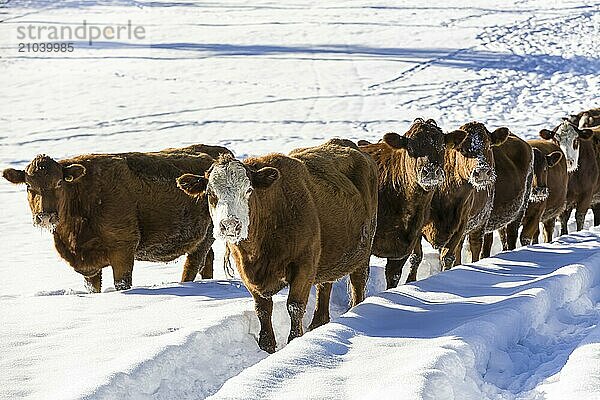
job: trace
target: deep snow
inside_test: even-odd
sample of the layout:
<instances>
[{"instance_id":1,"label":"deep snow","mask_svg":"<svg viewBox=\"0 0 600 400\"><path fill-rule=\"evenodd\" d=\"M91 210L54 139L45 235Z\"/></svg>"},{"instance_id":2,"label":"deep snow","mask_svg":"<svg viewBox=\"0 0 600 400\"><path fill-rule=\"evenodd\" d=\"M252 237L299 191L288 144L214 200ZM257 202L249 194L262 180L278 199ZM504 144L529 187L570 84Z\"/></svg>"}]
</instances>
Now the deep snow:
<instances>
[{"instance_id":1,"label":"deep snow","mask_svg":"<svg viewBox=\"0 0 600 400\"><path fill-rule=\"evenodd\" d=\"M333 136L377 140L387 131L404 132L414 117L433 117L447 131L476 118L492 128L504 125L523 137L534 137L541 127L550 128L564 114L598 106L600 3L592 1L511 1L474 0L448 5L430 1L248 2L240 0L217 2L12 0L0 2L0 88L0 166L23 167L35 154L46 153L57 158L88 152L147 151L199 142L222 144L241 157L317 144ZM259 326L247 293L238 281L227 281L217 262L217 280L178 285L183 260L168 264L135 263L134 289L127 293L113 293L109 268L104 273L104 294L83 294L83 280L55 255L50 234L33 229L24 189L0 182L0 317L0 398L153 398L157 399L204 398L241 370L265 358L253 338ZM593 277L581 278L590 267L586 252L597 245L596 234L583 234L580 246L564 238L574 253L560 253L560 246L536 267L544 248L516 253L536 258L524 260L546 286L520 293L525 277L489 273L493 259L418 283L429 288L423 294L410 285L376 297L337 323L307 336L226 384L225 392L243 394L236 381L267 390L248 378L273 370L275 360L303 353L307 371L285 385L307 388L306 379L318 367L308 363L307 348L322 349L312 358L344 360L327 375L334 395L374 388L387 377L403 385L397 392L379 392L384 398L412 392L415 398L464 398L468 395L495 398L565 398L565 393L577 393L578 398L592 398L600 387L598 370L597 291ZM22 25L78 26L81 22L124 25L129 20L146 28L146 40L101 41L90 47L82 40L71 54L17 53L17 28ZM421 315L427 323L407 327L405 321L365 320L358 313L370 307L412 315L417 306L429 310ZM478 315L469 314L477 305L460 306L460 295L506 319L515 332L489 322L479 339L471 331ZM426 256L419 273L421 279L438 271L435 252L425 245ZM283 296L277 297L276 322L280 344L287 333ZM382 289L381 261L373 257L372 294ZM345 312L344 283L337 284L332 313ZM330 347L324 332L357 341ZM460 293L442 295L426 307L415 303L446 289ZM363 364L374 370L364 383L352 380L361 375ZM557 270L558 278L548 275L559 266L577 261L585 265ZM453 311L431 322L428 317L441 309ZM360 329L346 332L342 324L358 321ZM381 333L367 327L396 322ZM287 370L283 368L268 379L279 382ZM363 352L381 363L371 362L352 355ZM402 338L407 329L420 332L418 337ZM517 295L501 295L512 284ZM217 260L221 260L222 244L216 245ZM334 353L345 349L351 355L345 358ZM546 296L568 290L566 297ZM403 351L389 351L400 342Z\"/></svg>"},{"instance_id":2,"label":"deep snow","mask_svg":"<svg viewBox=\"0 0 600 400\"><path fill-rule=\"evenodd\" d=\"M600 356L591 346L596 346L600 295L600 230L564 236L551 244L539 245L501 254L475 264L459 266L448 272L373 296L333 322L291 343L282 350L228 381L213 398L233 399L304 398L358 399L367 398L482 399L537 399L547 392L548 398L567 399L577 388L578 398L597 398L599 393L597 364ZM544 384L562 369L565 364L566 381ZM574 357L566 362L575 349Z\"/></svg>"}]
</instances>

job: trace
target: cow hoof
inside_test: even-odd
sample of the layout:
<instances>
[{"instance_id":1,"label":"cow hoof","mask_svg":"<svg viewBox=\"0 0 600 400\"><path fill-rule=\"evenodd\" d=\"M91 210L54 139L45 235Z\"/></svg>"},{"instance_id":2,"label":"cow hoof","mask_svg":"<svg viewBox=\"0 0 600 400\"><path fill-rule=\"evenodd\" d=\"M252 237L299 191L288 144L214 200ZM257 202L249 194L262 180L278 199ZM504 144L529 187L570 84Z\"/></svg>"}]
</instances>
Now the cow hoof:
<instances>
[{"instance_id":1,"label":"cow hoof","mask_svg":"<svg viewBox=\"0 0 600 400\"><path fill-rule=\"evenodd\" d=\"M260 337L258 342L259 348L264 351L271 354L275 353L275 342L269 338L264 337Z\"/></svg>"},{"instance_id":2,"label":"cow hoof","mask_svg":"<svg viewBox=\"0 0 600 400\"><path fill-rule=\"evenodd\" d=\"M130 289L132 285L126 282L121 281L119 282L115 282L115 290L119 291L126 290Z\"/></svg>"},{"instance_id":3,"label":"cow hoof","mask_svg":"<svg viewBox=\"0 0 600 400\"><path fill-rule=\"evenodd\" d=\"M329 319L325 320L326 319L321 319L317 320L313 319L313 320L310 325L309 324L308 330L311 331L318 328L319 327L328 323L329 321Z\"/></svg>"}]
</instances>

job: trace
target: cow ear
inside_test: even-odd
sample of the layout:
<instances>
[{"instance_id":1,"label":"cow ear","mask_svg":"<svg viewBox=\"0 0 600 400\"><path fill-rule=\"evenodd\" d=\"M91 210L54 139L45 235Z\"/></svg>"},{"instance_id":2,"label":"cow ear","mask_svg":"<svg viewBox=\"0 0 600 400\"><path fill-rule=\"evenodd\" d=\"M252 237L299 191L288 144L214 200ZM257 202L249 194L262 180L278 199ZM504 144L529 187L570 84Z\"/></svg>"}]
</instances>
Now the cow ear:
<instances>
[{"instance_id":1,"label":"cow ear","mask_svg":"<svg viewBox=\"0 0 600 400\"><path fill-rule=\"evenodd\" d=\"M383 141L391 147L393 148L400 149L408 149L409 141L407 137L396 134L398 133L386 133L383 137Z\"/></svg>"},{"instance_id":2,"label":"cow ear","mask_svg":"<svg viewBox=\"0 0 600 400\"><path fill-rule=\"evenodd\" d=\"M364 146L372 144L369 141L365 140L358 140L357 144L359 145L357 146Z\"/></svg>"},{"instance_id":3,"label":"cow ear","mask_svg":"<svg viewBox=\"0 0 600 400\"><path fill-rule=\"evenodd\" d=\"M63 175L64 181L71 183L75 182L81 178L86 174L86 169L83 165L79 164L71 164L63 168Z\"/></svg>"},{"instance_id":4,"label":"cow ear","mask_svg":"<svg viewBox=\"0 0 600 400\"><path fill-rule=\"evenodd\" d=\"M458 129L452 132L445 134L444 137L445 144L447 148L452 149L458 147L464 140L468 134L466 131Z\"/></svg>"},{"instance_id":5,"label":"cow ear","mask_svg":"<svg viewBox=\"0 0 600 400\"><path fill-rule=\"evenodd\" d=\"M195 196L203 194L206 190L208 183L208 179L203 176L191 174L184 174L176 179L177 186L187 194L191 196Z\"/></svg>"},{"instance_id":6,"label":"cow ear","mask_svg":"<svg viewBox=\"0 0 600 400\"><path fill-rule=\"evenodd\" d=\"M17 170L12 168L8 168L3 171L3 177L10 182L14 184L20 184L25 183L25 171L21 170Z\"/></svg>"},{"instance_id":7,"label":"cow ear","mask_svg":"<svg viewBox=\"0 0 600 400\"><path fill-rule=\"evenodd\" d=\"M509 129L505 127L501 127L494 130L491 134L491 145L494 146L499 146L503 144L507 139L510 133Z\"/></svg>"},{"instance_id":8,"label":"cow ear","mask_svg":"<svg viewBox=\"0 0 600 400\"><path fill-rule=\"evenodd\" d=\"M541 131L540 129L539 136L542 138L546 140L551 140L554 136L555 133L554 132L547 129L542 129Z\"/></svg>"},{"instance_id":9,"label":"cow ear","mask_svg":"<svg viewBox=\"0 0 600 400\"><path fill-rule=\"evenodd\" d=\"M554 151L546 156L547 163L549 168L553 167L558 164L561 159L563 155L561 151Z\"/></svg>"},{"instance_id":10,"label":"cow ear","mask_svg":"<svg viewBox=\"0 0 600 400\"><path fill-rule=\"evenodd\" d=\"M594 132L590 129L583 129L578 131L578 137L582 140L587 140L591 139L594 134Z\"/></svg>"},{"instance_id":11,"label":"cow ear","mask_svg":"<svg viewBox=\"0 0 600 400\"><path fill-rule=\"evenodd\" d=\"M270 187L273 183L279 179L280 175L279 171L275 168L271 167L265 167L255 171L251 171L251 183L254 188L260 188L264 189Z\"/></svg>"}]
</instances>

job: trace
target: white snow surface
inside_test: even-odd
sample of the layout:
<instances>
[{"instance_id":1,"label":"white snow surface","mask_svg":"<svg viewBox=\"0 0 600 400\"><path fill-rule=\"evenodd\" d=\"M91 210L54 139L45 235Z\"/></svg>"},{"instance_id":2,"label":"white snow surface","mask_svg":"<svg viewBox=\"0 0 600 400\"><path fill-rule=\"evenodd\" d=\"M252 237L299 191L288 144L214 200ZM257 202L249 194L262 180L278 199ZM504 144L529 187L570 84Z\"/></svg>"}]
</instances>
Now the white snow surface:
<instances>
[{"instance_id":1,"label":"white snow surface","mask_svg":"<svg viewBox=\"0 0 600 400\"><path fill-rule=\"evenodd\" d=\"M600 230L563 236L553 243L506 252L474 264L459 266L446 273L375 295L331 323L294 341L277 353L229 380L213 398L233 399L306 398L356 399L371 398L442 399L508 399L569 398L575 392L582 398L598 397L598 328L600 289Z\"/></svg>"},{"instance_id":2,"label":"white snow surface","mask_svg":"<svg viewBox=\"0 0 600 400\"><path fill-rule=\"evenodd\" d=\"M0 167L22 168L39 152L58 159L84 153L143 151L200 143L225 145L241 158L321 143L332 137L377 140L387 131L404 132L415 117L434 118L447 132L471 120L484 121L491 130L503 125L525 138L533 138L541 128L552 128L562 116L597 106L600 83L600 5L599 1L475 0L461 2L405 1L216 1L116 0L96 1L0 0ZM384 288L383 261L373 257L368 301L333 322L285 346L290 321L285 310L285 291L275 298L274 323L280 351L268 357L256 344L258 325L251 298L239 280L227 280L221 268L223 245L216 243L215 280L178 284L184 259L168 264L136 262L131 291L114 293L110 268L104 270L102 294L85 294L82 280L55 252L50 234L33 229L24 189L1 181L0 191L0 399L201 399L211 395L220 398L330 398L479 399L600 399L599 271L600 232L594 230L563 237L556 242L508 253L438 275L437 255L427 244L418 282L376 295ZM74 53L18 53L18 42L40 42L16 37L21 26L79 27L83 22L104 26L131 23L145 27L146 38L96 41L75 40ZM347 311L346 282L337 282L331 308L334 318Z\"/></svg>"}]
</instances>

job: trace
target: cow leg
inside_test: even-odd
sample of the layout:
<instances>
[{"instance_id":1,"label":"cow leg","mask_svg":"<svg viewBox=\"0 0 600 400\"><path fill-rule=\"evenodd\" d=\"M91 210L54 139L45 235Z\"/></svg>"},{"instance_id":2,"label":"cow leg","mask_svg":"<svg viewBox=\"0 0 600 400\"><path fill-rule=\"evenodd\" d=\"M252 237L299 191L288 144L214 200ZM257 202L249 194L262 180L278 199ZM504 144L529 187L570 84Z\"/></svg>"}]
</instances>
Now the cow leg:
<instances>
[{"instance_id":1,"label":"cow leg","mask_svg":"<svg viewBox=\"0 0 600 400\"><path fill-rule=\"evenodd\" d=\"M288 338L288 343L296 337L302 336L303 332L302 320L305 313L306 306L310 292L310 289L314 280L314 269L309 267L310 264L305 263L302 267L298 266L294 268L295 272L290 282L290 287L287 302L287 309L291 321L290 332Z\"/></svg>"},{"instance_id":2,"label":"cow leg","mask_svg":"<svg viewBox=\"0 0 600 400\"><path fill-rule=\"evenodd\" d=\"M115 289L119 291L122 290L130 289L132 285L132 273L134 262L134 257L133 252L125 250L123 251L118 251L111 254L109 258L113 271L114 283Z\"/></svg>"},{"instance_id":3,"label":"cow leg","mask_svg":"<svg viewBox=\"0 0 600 400\"><path fill-rule=\"evenodd\" d=\"M407 283L417 281L417 272L423 257L422 246L421 240L419 239L416 244L414 248L413 252L409 257L410 271L407 278Z\"/></svg>"},{"instance_id":4,"label":"cow leg","mask_svg":"<svg viewBox=\"0 0 600 400\"><path fill-rule=\"evenodd\" d=\"M520 237L520 242L522 246L527 246L533 243L537 243L538 238L539 234L539 221L529 220L524 220L524 225Z\"/></svg>"},{"instance_id":5,"label":"cow leg","mask_svg":"<svg viewBox=\"0 0 600 400\"><path fill-rule=\"evenodd\" d=\"M185 262L181 279L181 282L189 282L194 281L199 271L201 272L201 278L206 279L211 279L213 276L213 271L214 253L211 247L206 254L204 249L198 249L193 252L188 254ZM203 265L202 269L199 268Z\"/></svg>"},{"instance_id":6,"label":"cow leg","mask_svg":"<svg viewBox=\"0 0 600 400\"><path fill-rule=\"evenodd\" d=\"M454 265L461 262L461 257L462 247L464 240L464 236L455 233L451 238L440 250L440 265L442 271L451 269Z\"/></svg>"},{"instance_id":7,"label":"cow leg","mask_svg":"<svg viewBox=\"0 0 600 400\"><path fill-rule=\"evenodd\" d=\"M552 218L548 220L543 222L544 228L544 236L543 238L544 242L548 243L552 241L553 237L553 235L556 223L556 218Z\"/></svg>"},{"instance_id":8,"label":"cow leg","mask_svg":"<svg viewBox=\"0 0 600 400\"><path fill-rule=\"evenodd\" d=\"M91 293L100 293L101 291L102 273L102 269L101 269L94 275L89 277L85 277L85 286L87 290Z\"/></svg>"},{"instance_id":9,"label":"cow leg","mask_svg":"<svg viewBox=\"0 0 600 400\"><path fill-rule=\"evenodd\" d=\"M596 226L600 225L600 203L596 204L595 204L591 206L594 216L594 226Z\"/></svg>"},{"instance_id":10,"label":"cow leg","mask_svg":"<svg viewBox=\"0 0 600 400\"><path fill-rule=\"evenodd\" d=\"M366 294L366 286L368 279L370 270L367 262L367 267L360 267L350 274L351 301L351 307L353 307L365 300Z\"/></svg>"},{"instance_id":11,"label":"cow leg","mask_svg":"<svg viewBox=\"0 0 600 400\"><path fill-rule=\"evenodd\" d=\"M213 277L213 269L214 253L211 246L215 241L210 232L203 241L191 252L187 255L181 279L181 282L187 282L194 281L199 271L201 271L201 277L204 278L209 279Z\"/></svg>"},{"instance_id":12,"label":"cow leg","mask_svg":"<svg viewBox=\"0 0 600 400\"><path fill-rule=\"evenodd\" d=\"M517 242L518 238L518 229L521 224L521 219L510 222L504 229L504 235L506 238L506 248L503 247L503 250L512 250L516 249Z\"/></svg>"},{"instance_id":13,"label":"cow leg","mask_svg":"<svg viewBox=\"0 0 600 400\"><path fill-rule=\"evenodd\" d=\"M483 243L481 254L481 258L485 258L490 257L491 253L491 249L493 244L493 232L489 233L484 234ZM503 236L501 233L501 237L504 236L503 239L503 248L505 243L506 232L505 231Z\"/></svg>"},{"instance_id":14,"label":"cow leg","mask_svg":"<svg viewBox=\"0 0 600 400\"><path fill-rule=\"evenodd\" d=\"M204 261L203 266L199 271L202 279L212 279L213 277L214 254L214 252L211 247L208 252L206 256Z\"/></svg>"},{"instance_id":15,"label":"cow leg","mask_svg":"<svg viewBox=\"0 0 600 400\"><path fill-rule=\"evenodd\" d=\"M267 298L262 297L258 293L251 291L253 297L255 302L255 311L260 323L260 330L258 344L261 349L269 353L275 353L276 343L275 336L272 324L272 320L273 302L271 297Z\"/></svg>"},{"instance_id":16,"label":"cow leg","mask_svg":"<svg viewBox=\"0 0 600 400\"><path fill-rule=\"evenodd\" d=\"M469 242L471 251L472 261L473 262L479 261L483 244L483 238L484 234L482 230L477 229L469 234Z\"/></svg>"},{"instance_id":17,"label":"cow leg","mask_svg":"<svg viewBox=\"0 0 600 400\"><path fill-rule=\"evenodd\" d=\"M532 241L532 245L533 243L534 245L539 244L539 238L540 232L539 227L536 231Z\"/></svg>"},{"instance_id":18,"label":"cow leg","mask_svg":"<svg viewBox=\"0 0 600 400\"><path fill-rule=\"evenodd\" d=\"M398 259L392 259L388 258L387 263L385 269L386 281L387 285L386 289L396 288L398 284L401 277L403 267L408 257L408 255Z\"/></svg>"},{"instance_id":19,"label":"cow leg","mask_svg":"<svg viewBox=\"0 0 600 400\"><path fill-rule=\"evenodd\" d=\"M577 231L581 231L584 227L585 217L589 208L588 202L584 205L578 205L578 206L575 213L576 227Z\"/></svg>"},{"instance_id":20,"label":"cow leg","mask_svg":"<svg viewBox=\"0 0 600 400\"><path fill-rule=\"evenodd\" d=\"M572 210L572 208L566 208L562 214L560 215L561 231L561 235L569 234L568 233L568 221L570 217Z\"/></svg>"},{"instance_id":21,"label":"cow leg","mask_svg":"<svg viewBox=\"0 0 600 400\"><path fill-rule=\"evenodd\" d=\"M332 287L332 283L328 282L316 284L316 307L314 315L311 323L308 329L311 330L315 329L329 322L330 320L329 308L330 304L330 298Z\"/></svg>"}]
</instances>

